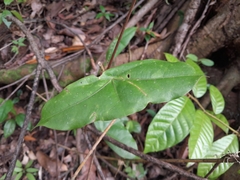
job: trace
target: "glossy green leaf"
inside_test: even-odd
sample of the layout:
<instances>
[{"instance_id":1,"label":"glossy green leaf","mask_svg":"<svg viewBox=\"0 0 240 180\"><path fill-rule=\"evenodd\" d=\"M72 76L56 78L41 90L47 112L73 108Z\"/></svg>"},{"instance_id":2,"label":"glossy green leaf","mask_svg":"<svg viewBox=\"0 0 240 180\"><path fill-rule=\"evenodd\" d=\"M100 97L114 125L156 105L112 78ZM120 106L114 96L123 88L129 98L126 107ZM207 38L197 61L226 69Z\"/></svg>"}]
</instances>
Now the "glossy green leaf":
<instances>
[{"instance_id":1,"label":"glossy green leaf","mask_svg":"<svg viewBox=\"0 0 240 180\"><path fill-rule=\"evenodd\" d=\"M213 66L214 64L214 62L212 60L208 59L199 59L199 60L203 65L208 66Z\"/></svg>"},{"instance_id":2,"label":"glossy green leaf","mask_svg":"<svg viewBox=\"0 0 240 180\"><path fill-rule=\"evenodd\" d=\"M166 104L157 114L149 125L145 142L145 146L144 153L160 151L166 149L175 145L180 142L188 135L193 124L195 113L195 109L193 104L190 99L184 96L177 99L171 101Z\"/></svg>"},{"instance_id":3,"label":"glossy green leaf","mask_svg":"<svg viewBox=\"0 0 240 180\"><path fill-rule=\"evenodd\" d=\"M170 62L179 62L180 60L171 54L167 53L164 53L165 56L167 61Z\"/></svg>"},{"instance_id":4,"label":"glossy green leaf","mask_svg":"<svg viewBox=\"0 0 240 180\"><path fill-rule=\"evenodd\" d=\"M11 119L11 120L6 121L6 123L4 125L4 137L6 138L10 136L14 131L16 127L16 125L15 121Z\"/></svg>"},{"instance_id":5,"label":"glossy green leaf","mask_svg":"<svg viewBox=\"0 0 240 180\"><path fill-rule=\"evenodd\" d=\"M195 97L199 98L203 96L206 93L207 89L207 81L206 77L200 67L196 63L189 59L187 59L186 63L192 66L198 73L203 75L202 77L198 79L198 80L194 86L192 90Z\"/></svg>"},{"instance_id":6,"label":"glossy green leaf","mask_svg":"<svg viewBox=\"0 0 240 180\"><path fill-rule=\"evenodd\" d=\"M130 120L128 121L127 121L126 125L126 129L130 132L140 133L141 131L141 125L136 121Z\"/></svg>"},{"instance_id":7,"label":"glossy green leaf","mask_svg":"<svg viewBox=\"0 0 240 180\"><path fill-rule=\"evenodd\" d=\"M46 103L42 110L42 116L38 126L45 126L53 129L64 130L68 130L80 128L95 121L102 120L110 120L127 116L144 109L149 102L156 103L166 102L179 97L189 92L196 82L201 76L189 65L183 62L172 63L159 60L145 60L143 61L137 61L122 65L118 67L107 70L100 77L90 76L86 77L75 82L66 87L61 93L50 100Z\"/></svg>"},{"instance_id":8,"label":"glossy green leaf","mask_svg":"<svg viewBox=\"0 0 240 180\"><path fill-rule=\"evenodd\" d=\"M205 158L212 158L221 157L227 154L228 153L238 153L239 149L238 139L236 135L232 134L230 135L224 136L224 137L214 142L211 149L209 150L207 156L206 154ZM222 163L210 174L209 179L215 179L228 170L233 164L234 163ZM210 170L213 167L214 163L200 163L198 167L197 174L202 177L204 177Z\"/></svg>"},{"instance_id":9,"label":"glossy green leaf","mask_svg":"<svg viewBox=\"0 0 240 180\"><path fill-rule=\"evenodd\" d=\"M9 100L8 100L1 106L0 107L0 123L1 123L5 120L6 120L8 113L11 112L12 108L13 110L13 101ZM0 98L0 105L4 100Z\"/></svg>"},{"instance_id":10,"label":"glossy green leaf","mask_svg":"<svg viewBox=\"0 0 240 180\"><path fill-rule=\"evenodd\" d=\"M211 102L213 109L213 110L215 114L219 114L222 113L223 110L225 106L225 102L223 97L220 91L215 86L211 85L210 85L209 89Z\"/></svg>"},{"instance_id":11,"label":"glossy green leaf","mask_svg":"<svg viewBox=\"0 0 240 180\"><path fill-rule=\"evenodd\" d=\"M36 180L36 178L32 175L34 174L28 173L27 172L26 176L28 179L29 180Z\"/></svg>"},{"instance_id":12,"label":"glossy green leaf","mask_svg":"<svg viewBox=\"0 0 240 180\"><path fill-rule=\"evenodd\" d=\"M130 133L125 127L121 119L118 119L109 130L107 133L108 136L118 141L135 149L137 149L137 145L136 142ZM110 148L121 157L127 159L132 159L136 158L136 156L118 147L107 141L106 142ZM110 121L99 121L94 123L95 126L98 130L103 132L106 128L109 125Z\"/></svg>"},{"instance_id":13,"label":"glossy green leaf","mask_svg":"<svg viewBox=\"0 0 240 180\"><path fill-rule=\"evenodd\" d=\"M22 22L23 22L23 18L22 17L17 11L13 10L11 12L16 18Z\"/></svg>"},{"instance_id":14,"label":"glossy green leaf","mask_svg":"<svg viewBox=\"0 0 240 180\"><path fill-rule=\"evenodd\" d=\"M135 27L129 27L131 28L127 28L124 32L121 39L118 47L114 57L118 56L127 46L132 38L133 38L136 32L137 28ZM111 44L110 45L107 51L106 56L107 61L109 61L110 60L113 53L113 52L118 40L118 38L115 38Z\"/></svg>"},{"instance_id":15,"label":"glossy green leaf","mask_svg":"<svg viewBox=\"0 0 240 180\"><path fill-rule=\"evenodd\" d=\"M191 61L197 62L198 61L198 57L196 55L192 54L189 54L185 57L188 59L193 60Z\"/></svg>"},{"instance_id":16,"label":"glossy green leaf","mask_svg":"<svg viewBox=\"0 0 240 180\"><path fill-rule=\"evenodd\" d=\"M227 129L229 128L221 123L222 122L225 124L229 126L229 123L225 116L223 114L219 114L215 115L212 111L207 111L210 113L215 116L217 117L215 118L218 118L221 122L220 122L213 118L214 117L209 116L210 120L220 128L227 134L228 134L229 129Z\"/></svg>"},{"instance_id":17,"label":"glossy green leaf","mask_svg":"<svg viewBox=\"0 0 240 180\"><path fill-rule=\"evenodd\" d=\"M211 146L213 142L214 134L212 124L210 120L206 114L202 111L201 110L197 110L196 112L194 121L193 126L190 132L190 135L188 143L189 151L189 158L192 159L199 159L204 158Z\"/></svg>"},{"instance_id":18,"label":"glossy green leaf","mask_svg":"<svg viewBox=\"0 0 240 180\"><path fill-rule=\"evenodd\" d=\"M6 10L3 10L1 14L1 18L5 25L9 28L11 24L11 22L6 19L7 16L11 16L12 15L10 11Z\"/></svg>"}]
</instances>

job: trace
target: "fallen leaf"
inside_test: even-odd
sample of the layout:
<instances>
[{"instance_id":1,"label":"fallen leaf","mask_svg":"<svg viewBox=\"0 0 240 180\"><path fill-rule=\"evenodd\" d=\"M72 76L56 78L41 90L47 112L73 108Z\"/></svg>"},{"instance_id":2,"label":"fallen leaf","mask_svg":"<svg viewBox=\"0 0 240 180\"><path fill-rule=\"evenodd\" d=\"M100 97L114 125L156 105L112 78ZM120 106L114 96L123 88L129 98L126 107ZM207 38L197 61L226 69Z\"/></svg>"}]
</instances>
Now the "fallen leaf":
<instances>
[{"instance_id":1,"label":"fallen leaf","mask_svg":"<svg viewBox=\"0 0 240 180\"><path fill-rule=\"evenodd\" d=\"M37 151L36 155L38 162L40 165L41 166L53 177L56 177L57 175L57 164L58 166L58 170L62 172L63 171L67 171L68 169L66 165L65 164L61 164L60 160L59 162L58 160L58 164L57 161L50 158L44 153L41 151Z\"/></svg>"}]
</instances>

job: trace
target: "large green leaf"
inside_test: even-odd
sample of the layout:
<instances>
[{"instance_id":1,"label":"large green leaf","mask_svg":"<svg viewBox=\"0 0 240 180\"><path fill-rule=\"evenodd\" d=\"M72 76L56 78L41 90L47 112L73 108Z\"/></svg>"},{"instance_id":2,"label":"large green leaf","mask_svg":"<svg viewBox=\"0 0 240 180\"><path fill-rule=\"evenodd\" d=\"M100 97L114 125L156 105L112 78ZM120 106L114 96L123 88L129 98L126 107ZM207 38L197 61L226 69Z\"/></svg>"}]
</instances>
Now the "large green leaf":
<instances>
[{"instance_id":1,"label":"large green leaf","mask_svg":"<svg viewBox=\"0 0 240 180\"><path fill-rule=\"evenodd\" d=\"M238 140L237 136L233 134L226 136L214 142L211 149L209 151L205 158L214 158L218 157L218 158L226 154L231 153L238 153L239 149ZM233 164L234 163L222 163L210 174L209 179L215 179L222 174L228 170ZM214 163L200 163L198 167L197 174L202 177L204 177L210 170L213 167Z\"/></svg>"},{"instance_id":2,"label":"large green leaf","mask_svg":"<svg viewBox=\"0 0 240 180\"><path fill-rule=\"evenodd\" d=\"M137 144L131 134L125 127L122 120L121 119L117 119L115 123L112 126L107 133L108 136L118 141L135 149L137 149ZM132 159L136 158L136 156L118 147L107 141L106 142L110 148L120 156L123 158L128 159ZM98 121L94 123L95 126L98 130L103 132L106 128L109 125L110 121Z\"/></svg>"},{"instance_id":3,"label":"large green leaf","mask_svg":"<svg viewBox=\"0 0 240 180\"><path fill-rule=\"evenodd\" d=\"M198 80L194 86L192 90L195 97L199 98L203 96L206 93L207 89L207 81L206 77L200 67L195 62L190 59L187 59L186 62L187 63L193 67L198 73L203 75L202 77L198 79Z\"/></svg>"},{"instance_id":4,"label":"large green leaf","mask_svg":"<svg viewBox=\"0 0 240 180\"><path fill-rule=\"evenodd\" d=\"M209 88L210 96L211 101L214 113L216 114L220 114L223 110L225 106L225 102L223 97L220 91L215 86L211 85Z\"/></svg>"},{"instance_id":5,"label":"large green leaf","mask_svg":"<svg viewBox=\"0 0 240 180\"><path fill-rule=\"evenodd\" d=\"M189 149L189 158L192 159L204 158L205 154L206 155L212 144L214 135L212 124L210 120L206 114L202 111L201 110L197 110L195 116L193 127L190 132L190 135L188 143Z\"/></svg>"},{"instance_id":6,"label":"large green leaf","mask_svg":"<svg viewBox=\"0 0 240 180\"><path fill-rule=\"evenodd\" d=\"M201 76L189 65L183 62L178 62L172 63L159 60L145 60L143 61L137 61L122 65L118 67L107 70L99 77L91 76L81 79L69 85L59 94L46 103L42 111L42 116L38 126L45 126L53 129L66 130L80 128L92 122L99 120L110 120L127 116L144 109L149 102L156 103L166 102L179 97L189 92L196 82Z\"/></svg>"},{"instance_id":7,"label":"large green leaf","mask_svg":"<svg viewBox=\"0 0 240 180\"><path fill-rule=\"evenodd\" d=\"M156 115L149 126L146 137L144 153L159 151L171 147L180 142L188 135L193 124L195 113L195 109L193 103L185 96L171 101L166 104Z\"/></svg>"},{"instance_id":8,"label":"large green leaf","mask_svg":"<svg viewBox=\"0 0 240 180\"><path fill-rule=\"evenodd\" d=\"M116 53L114 57L118 56L124 49L128 45L130 41L134 36L136 32L137 28L135 27L131 27L127 29L126 29L123 34L118 47ZM110 60L113 53L113 52L118 40L118 38L115 38L111 44L110 45L107 51L106 56L107 61L109 61Z\"/></svg>"}]
</instances>

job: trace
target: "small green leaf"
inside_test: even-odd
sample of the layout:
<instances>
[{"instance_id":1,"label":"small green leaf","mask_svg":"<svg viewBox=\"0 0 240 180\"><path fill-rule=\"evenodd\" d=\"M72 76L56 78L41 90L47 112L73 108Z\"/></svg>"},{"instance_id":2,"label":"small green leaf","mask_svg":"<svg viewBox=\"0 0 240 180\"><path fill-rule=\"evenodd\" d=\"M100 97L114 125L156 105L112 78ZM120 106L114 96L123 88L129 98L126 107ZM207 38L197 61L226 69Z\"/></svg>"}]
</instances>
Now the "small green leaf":
<instances>
[{"instance_id":1,"label":"small green leaf","mask_svg":"<svg viewBox=\"0 0 240 180\"><path fill-rule=\"evenodd\" d=\"M121 119L117 119L116 121L106 134L110 137L111 137L116 140L131 147L135 149L137 149L137 145L136 142L128 130L125 128L123 123ZM112 150L120 156L126 159L135 159L136 157L136 156L116 146L109 142L106 142ZM98 130L103 132L106 128L110 122L111 121L97 121L99 122L95 122L94 124Z\"/></svg>"},{"instance_id":2,"label":"small green leaf","mask_svg":"<svg viewBox=\"0 0 240 180\"><path fill-rule=\"evenodd\" d=\"M16 18L22 22L23 22L23 18L22 17L17 11L13 10L11 12Z\"/></svg>"},{"instance_id":3,"label":"small green leaf","mask_svg":"<svg viewBox=\"0 0 240 180\"><path fill-rule=\"evenodd\" d=\"M10 136L14 131L16 127L16 125L15 121L11 119L12 120L8 120L4 125L4 137L6 138Z\"/></svg>"},{"instance_id":4,"label":"small green leaf","mask_svg":"<svg viewBox=\"0 0 240 180\"><path fill-rule=\"evenodd\" d=\"M148 27L148 29L152 29L154 25L154 22L151 22Z\"/></svg>"},{"instance_id":5,"label":"small green leaf","mask_svg":"<svg viewBox=\"0 0 240 180\"><path fill-rule=\"evenodd\" d=\"M133 38L136 32L137 28L135 27L129 27L131 28L127 28L124 32L122 36L122 39L121 39L115 55L114 57L118 56L127 46L132 38ZM110 60L113 53L115 47L117 43L118 37L117 39L116 37L110 45L107 51L106 56L107 61L109 61Z\"/></svg>"},{"instance_id":6,"label":"small green leaf","mask_svg":"<svg viewBox=\"0 0 240 180\"><path fill-rule=\"evenodd\" d=\"M141 127L139 123L137 121L129 120L128 122L127 120L126 128L131 134L131 132L140 133L141 131Z\"/></svg>"},{"instance_id":7,"label":"small green leaf","mask_svg":"<svg viewBox=\"0 0 240 180\"><path fill-rule=\"evenodd\" d=\"M198 57L195 55L193 54L189 54L185 57L188 59L190 59L195 62L198 62Z\"/></svg>"},{"instance_id":8,"label":"small green leaf","mask_svg":"<svg viewBox=\"0 0 240 180\"><path fill-rule=\"evenodd\" d=\"M179 62L180 60L171 54L167 53L164 53L165 56L167 61L170 62Z\"/></svg>"},{"instance_id":9,"label":"small green leaf","mask_svg":"<svg viewBox=\"0 0 240 180\"><path fill-rule=\"evenodd\" d=\"M28 179L29 180L36 180L34 176L30 173L27 173L26 175Z\"/></svg>"},{"instance_id":10,"label":"small green leaf","mask_svg":"<svg viewBox=\"0 0 240 180\"><path fill-rule=\"evenodd\" d=\"M3 16L2 20L7 27L10 28L11 22L9 21L4 17Z\"/></svg>"},{"instance_id":11,"label":"small green leaf","mask_svg":"<svg viewBox=\"0 0 240 180\"><path fill-rule=\"evenodd\" d=\"M11 112L12 108L13 110L13 101L9 100L8 100L1 106L0 107L0 123L1 123L5 120L6 120L8 113ZM0 105L4 100L0 98Z\"/></svg>"},{"instance_id":12,"label":"small green leaf","mask_svg":"<svg viewBox=\"0 0 240 180\"><path fill-rule=\"evenodd\" d=\"M146 110L149 115L153 117L157 114L156 113L155 111L151 109L148 109Z\"/></svg>"},{"instance_id":13,"label":"small green leaf","mask_svg":"<svg viewBox=\"0 0 240 180\"><path fill-rule=\"evenodd\" d=\"M199 59L199 60L203 65L208 66L213 66L214 64L214 62L212 60L208 59Z\"/></svg>"},{"instance_id":14,"label":"small green leaf","mask_svg":"<svg viewBox=\"0 0 240 180\"><path fill-rule=\"evenodd\" d=\"M188 135L193 124L195 113L195 109L193 103L185 96L171 101L164 105L164 107L159 111L150 124L148 128L145 143L145 147L144 152L146 153L151 152L155 152L163 150L173 146L180 142Z\"/></svg>"},{"instance_id":15,"label":"small green leaf","mask_svg":"<svg viewBox=\"0 0 240 180\"><path fill-rule=\"evenodd\" d=\"M21 167L15 167L14 170L14 172L18 172L16 173L21 172L23 171L23 168Z\"/></svg>"},{"instance_id":16,"label":"small green leaf","mask_svg":"<svg viewBox=\"0 0 240 180\"><path fill-rule=\"evenodd\" d=\"M16 176L14 180L20 180L23 175L23 172L19 172Z\"/></svg>"},{"instance_id":17,"label":"small green leaf","mask_svg":"<svg viewBox=\"0 0 240 180\"><path fill-rule=\"evenodd\" d=\"M36 168L28 168L27 167L26 172L32 173L40 171Z\"/></svg>"},{"instance_id":18,"label":"small green leaf","mask_svg":"<svg viewBox=\"0 0 240 180\"><path fill-rule=\"evenodd\" d=\"M22 167L22 163L18 160L16 162L16 167Z\"/></svg>"},{"instance_id":19,"label":"small green leaf","mask_svg":"<svg viewBox=\"0 0 240 180\"><path fill-rule=\"evenodd\" d=\"M10 5L14 0L4 0L4 4L6 5Z\"/></svg>"},{"instance_id":20,"label":"small green leaf","mask_svg":"<svg viewBox=\"0 0 240 180\"><path fill-rule=\"evenodd\" d=\"M198 65L199 64L197 64L190 59L188 59L187 58L186 63L192 66L198 73L203 75L202 77L198 79L198 80L194 86L192 90L195 97L199 98L203 96L206 93L207 89L207 81L206 77L204 73Z\"/></svg>"},{"instance_id":21,"label":"small green leaf","mask_svg":"<svg viewBox=\"0 0 240 180\"><path fill-rule=\"evenodd\" d=\"M213 130L212 124L210 120L206 114L202 111L201 110L197 110L195 116L193 126L190 132L190 135L188 143L189 147L189 158L192 159L199 159L204 158L206 154L207 154L213 142L214 133Z\"/></svg>"},{"instance_id":22,"label":"small green leaf","mask_svg":"<svg viewBox=\"0 0 240 180\"><path fill-rule=\"evenodd\" d=\"M105 10L104 6L100 5L100 9L102 13L103 12L104 14Z\"/></svg>"},{"instance_id":23,"label":"small green leaf","mask_svg":"<svg viewBox=\"0 0 240 180\"><path fill-rule=\"evenodd\" d=\"M210 85L209 89L211 102L213 109L213 110L215 114L219 114L222 113L223 110L225 106L225 102L223 97L220 91L215 86L211 85Z\"/></svg>"},{"instance_id":24,"label":"small green leaf","mask_svg":"<svg viewBox=\"0 0 240 180\"><path fill-rule=\"evenodd\" d=\"M29 160L27 164L26 163L25 168L27 168L31 167L31 166L33 162L33 160Z\"/></svg>"},{"instance_id":25,"label":"small green leaf","mask_svg":"<svg viewBox=\"0 0 240 180\"><path fill-rule=\"evenodd\" d=\"M228 153L237 153L239 152L239 148L238 139L236 135L232 134L230 135L224 136L224 137L214 142L211 149L210 149L205 157L206 159L219 157L217 158L219 158ZM233 164L234 163L220 163L216 169L210 174L209 179L215 179L228 170ZM203 177L211 170L214 164L215 163L200 163L197 170L197 175Z\"/></svg>"},{"instance_id":26,"label":"small green leaf","mask_svg":"<svg viewBox=\"0 0 240 180\"><path fill-rule=\"evenodd\" d=\"M103 13L99 13L96 15L96 19L98 19L104 16L104 14Z\"/></svg>"},{"instance_id":27,"label":"small green leaf","mask_svg":"<svg viewBox=\"0 0 240 180\"><path fill-rule=\"evenodd\" d=\"M213 117L209 116L210 120L214 123L220 128L221 128L227 135L229 130L228 127L224 125L215 119ZM210 113L220 120L220 121L229 126L229 123L225 116L223 114L219 114L215 115L212 111L207 111Z\"/></svg>"},{"instance_id":28,"label":"small green leaf","mask_svg":"<svg viewBox=\"0 0 240 180\"><path fill-rule=\"evenodd\" d=\"M15 120L18 126L22 127L24 122L25 116L25 114L18 114L15 118Z\"/></svg>"}]
</instances>

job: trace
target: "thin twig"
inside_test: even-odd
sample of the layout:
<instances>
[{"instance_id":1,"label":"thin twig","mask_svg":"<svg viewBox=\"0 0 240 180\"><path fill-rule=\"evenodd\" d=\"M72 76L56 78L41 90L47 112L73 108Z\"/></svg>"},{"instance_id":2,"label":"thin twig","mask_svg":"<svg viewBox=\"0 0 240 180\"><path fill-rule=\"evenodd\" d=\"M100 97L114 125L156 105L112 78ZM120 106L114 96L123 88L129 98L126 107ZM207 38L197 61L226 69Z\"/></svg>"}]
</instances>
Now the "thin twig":
<instances>
[{"instance_id":1,"label":"thin twig","mask_svg":"<svg viewBox=\"0 0 240 180\"><path fill-rule=\"evenodd\" d=\"M108 64L107 68L105 69L109 69L111 66L112 62L114 58L120 42L124 31L126 26L128 23L133 9L136 2L136 0L133 0L133 1L129 10L128 13L126 20L122 28L119 36L118 39L116 46L115 45L114 50L109 63Z\"/></svg>"},{"instance_id":2,"label":"thin twig","mask_svg":"<svg viewBox=\"0 0 240 180\"><path fill-rule=\"evenodd\" d=\"M83 161L78 168L74 174L73 178L71 179L74 180L79 173L82 168L87 161L88 159L95 150L97 146L103 138L114 123L116 120L112 120L110 123L101 135L97 141L94 145L93 147Z\"/></svg>"},{"instance_id":3,"label":"thin twig","mask_svg":"<svg viewBox=\"0 0 240 180\"><path fill-rule=\"evenodd\" d=\"M30 99L27 107L27 111L23 126L22 126L20 134L18 140L17 144L16 149L11 162L10 165L9 169L6 176L5 180L11 180L12 174L15 167L16 162L19 154L20 152L21 147L24 140L24 137L27 130L28 125L30 121L30 117L32 112L33 107L36 93L38 87L39 79L41 72L42 67L41 66L39 63L36 70L36 73L34 81Z\"/></svg>"}]
</instances>

